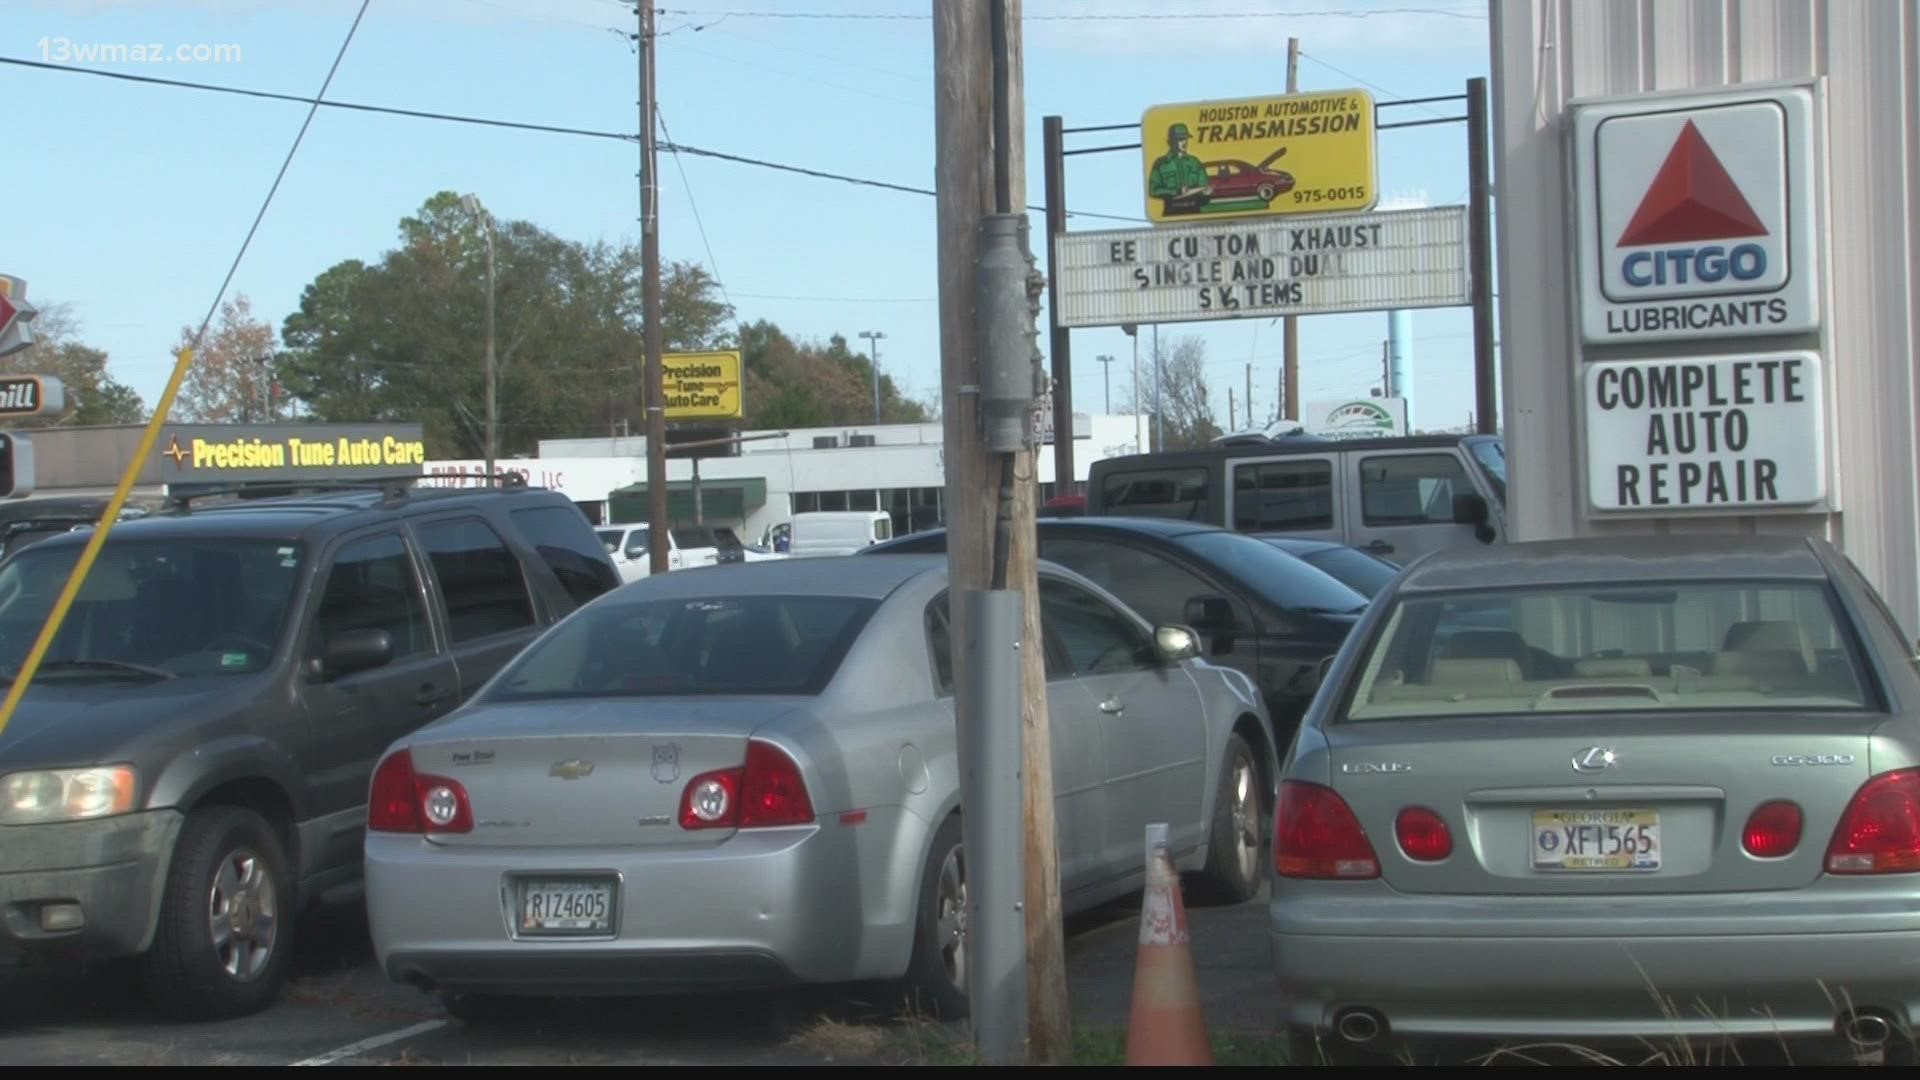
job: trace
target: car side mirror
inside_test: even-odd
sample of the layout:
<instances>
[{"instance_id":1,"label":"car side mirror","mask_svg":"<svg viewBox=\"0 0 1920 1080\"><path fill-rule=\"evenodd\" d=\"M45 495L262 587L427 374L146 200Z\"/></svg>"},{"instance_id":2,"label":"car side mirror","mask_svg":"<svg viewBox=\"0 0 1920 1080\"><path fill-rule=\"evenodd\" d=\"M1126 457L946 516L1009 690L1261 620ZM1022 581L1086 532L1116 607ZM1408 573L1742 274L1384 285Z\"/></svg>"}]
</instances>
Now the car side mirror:
<instances>
[{"instance_id":1,"label":"car side mirror","mask_svg":"<svg viewBox=\"0 0 1920 1080\"><path fill-rule=\"evenodd\" d=\"M320 678L333 678L385 665L393 660L393 646L390 633L384 629L369 628L344 632L333 637L329 640L314 672Z\"/></svg>"},{"instance_id":2,"label":"car side mirror","mask_svg":"<svg viewBox=\"0 0 1920 1080\"><path fill-rule=\"evenodd\" d=\"M1234 628L1235 620L1231 604L1224 596L1207 594L1192 597L1184 604L1184 616L1186 624L1203 631L1222 631Z\"/></svg>"},{"instance_id":3,"label":"car side mirror","mask_svg":"<svg viewBox=\"0 0 1920 1080\"><path fill-rule=\"evenodd\" d=\"M1200 651L1198 638L1194 631L1185 626L1173 625L1164 625L1155 628L1154 635L1155 654L1161 663L1172 664L1199 656Z\"/></svg>"},{"instance_id":4,"label":"car side mirror","mask_svg":"<svg viewBox=\"0 0 1920 1080\"><path fill-rule=\"evenodd\" d=\"M1452 499L1453 521L1457 524L1474 526L1476 537L1483 543L1491 543L1496 536L1489 523L1491 514L1489 505L1485 497L1476 492L1455 493Z\"/></svg>"}]
</instances>

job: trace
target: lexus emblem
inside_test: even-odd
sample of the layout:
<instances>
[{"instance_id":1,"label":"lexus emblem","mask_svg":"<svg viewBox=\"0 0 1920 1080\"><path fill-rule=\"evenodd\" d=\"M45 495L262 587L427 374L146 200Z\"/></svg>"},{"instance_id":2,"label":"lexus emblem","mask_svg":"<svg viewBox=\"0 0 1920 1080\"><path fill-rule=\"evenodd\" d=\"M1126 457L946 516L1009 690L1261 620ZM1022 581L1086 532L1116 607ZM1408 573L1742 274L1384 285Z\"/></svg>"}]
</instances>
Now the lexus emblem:
<instances>
[{"instance_id":1,"label":"lexus emblem","mask_svg":"<svg viewBox=\"0 0 1920 1080\"><path fill-rule=\"evenodd\" d=\"M1613 767L1618 761L1618 755L1610 748L1599 746L1592 746L1578 752L1570 759L1574 770L1588 773L1601 771Z\"/></svg>"}]
</instances>

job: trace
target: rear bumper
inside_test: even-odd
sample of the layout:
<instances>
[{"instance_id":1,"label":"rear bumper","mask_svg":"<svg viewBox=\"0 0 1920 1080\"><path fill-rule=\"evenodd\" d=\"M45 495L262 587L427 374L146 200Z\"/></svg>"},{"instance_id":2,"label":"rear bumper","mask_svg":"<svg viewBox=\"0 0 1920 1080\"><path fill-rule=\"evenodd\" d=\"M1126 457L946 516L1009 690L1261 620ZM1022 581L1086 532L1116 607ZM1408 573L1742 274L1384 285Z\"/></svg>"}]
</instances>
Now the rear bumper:
<instances>
[{"instance_id":1,"label":"rear bumper","mask_svg":"<svg viewBox=\"0 0 1920 1080\"><path fill-rule=\"evenodd\" d=\"M439 991L563 996L768 988L799 982L835 982L898 976L911 946L912 923L892 921L863 906L854 830L835 825L742 832L712 847L631 849L455 847L433 845L419 838L370 833L366 843L367 907L377 962L389 979ZM617 875L613 933L601 939L562 940L522 937L514 929L512 881L521 874L566 875L584 872ZM899 811L874 811L876 819Z\"/></svg>"},{"instance_id":2,"label":"rear bumper","mask_svg":"<svg viewBox=\"0 0 1920 1080\"><path fill-rule=\"evenodd\" d=\"M1881 903L1852 914L1842 909L1794 920L1758 911L1743 916L1735 897L1687 898L1726 909L1724 919L1663 921L1659 904L1632 914L1615 904L1592 904L1586 920L1564 918L1582 898L1554 898L1555 918L1526 918L1524 904L1489 896L1451 930L1423 914L1418 924L1365 903L1344 902L1336 915L1329 900L1281 899L1272 908L1270 943L1285 1024L1329 1030L1345 1009L1368 1008L1383 1016L1391 1036L1527 1040L1652 1041L1679 1036L1702 1040L1717 1037L1807 1038L1832 1036L1848 1009L1880 1012L1895 1026L1910 1029L1920 1017L1920 903L1896 912ZM1425 899L1399 896L1398 905L1419 908Z\"/></svg>"}]
</instances>

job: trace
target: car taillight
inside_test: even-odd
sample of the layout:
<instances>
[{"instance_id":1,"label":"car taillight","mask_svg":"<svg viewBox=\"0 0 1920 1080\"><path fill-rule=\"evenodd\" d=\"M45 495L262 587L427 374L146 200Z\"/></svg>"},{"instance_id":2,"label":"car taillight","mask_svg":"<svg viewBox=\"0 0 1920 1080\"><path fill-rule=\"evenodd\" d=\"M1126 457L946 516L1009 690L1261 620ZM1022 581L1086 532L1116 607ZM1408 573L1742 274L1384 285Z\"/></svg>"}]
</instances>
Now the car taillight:
<instances>
[{"instance_id":1,"label":"car taillight","mask_svg":"<svg viewBox=\"0 0 1920 1080\"><path fill-rule=\"evenodd\" d=\"M1396 835L1401 847L1410 858L1419 861L1438 862L1449 857L1453 849L1450 831L1445 821L1438 813L1423 807L1411 807L1401 811L1396 820Z\"/></svg>"},{"instance_id":2,"label":"car taillight","mask_svg":"<svg viewBox=\"0 0 1920 1080\"><path fill-rule=\"evenodd\" d=\"M368 829L377 832L424 834L466 833L474 827L469 797L458 781L415 771L409 750L403 748L384 759L375 770L370 792Z\"/></svg>"},{"instance_id":3,"label":"car taillight","mask_svg":"<svg viewBox=\"0 0 1920 1080\"><path fill-rule=\"evenodd\" d=\"M1275 816L1274 864L1279 876L1291 878L1367 879L1379 876L1379 864L1367 835L1345 801L1329 787L1291 779L1283 784Z\"/></svg>"},{"instance_id":4,"label":"car taillight","mask_svg":"<svg viewBox=\"0 0 1920 1080\"><path fill-rule=\"evenodd\" d=\"M1775 858L1787 855L1795 850L1802 836L1803 816L1799 807L1790 801L1773 801L1758 806L1750 816L1743 831L1743 847L1751 855L1762 858Z\"/></svg>"},{"instance_id":5,"label":"car taillight","mask_svg":"<svg viewBox=\"0 0 1920 1080\"><path fill-rule=\"evenodd\" d=\"M1868 780L1854 796L1838 826L1827 851L1826 864L1828 872L1838 874L1902 873L1920 871L1920 769L1903 769L1882 774Z\"/></svg>"},{"instance_id":6,"label":"car taillight","mask_svg":"<svg viewBox=\"0 0 1920 1080\"><path fill-rule=\"evenodd\" d=\"M758 740L749 740L744 766L705 773L692 778L684 792L679 816L681 827L688 829L729 828L759 828L805 824L815 821L810 799L799 765L776 745Z\"/></svg>"}]
</instances>

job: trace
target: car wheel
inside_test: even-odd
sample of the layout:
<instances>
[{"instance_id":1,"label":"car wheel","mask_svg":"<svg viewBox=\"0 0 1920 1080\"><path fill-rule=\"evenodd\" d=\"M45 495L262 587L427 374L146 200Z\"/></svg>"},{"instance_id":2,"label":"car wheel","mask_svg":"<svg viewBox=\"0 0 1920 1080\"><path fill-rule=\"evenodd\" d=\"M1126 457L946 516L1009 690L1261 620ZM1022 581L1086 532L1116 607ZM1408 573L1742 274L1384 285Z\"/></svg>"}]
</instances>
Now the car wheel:
<instances>
[{"instance_id":1,"label":"car wheel","mask_svg":"<svg viewBox=\"0 0 1920 1080\"><path fill-rule=\"evenodd\" d=\"M1276 191L1272 184L1265 184L1260 187L1257 193L1260 200L1264 202L1270 202L1275 197Z\"/></svg>"},{"instance_id":2,"label":"car wheel","mask_svg":"<svg viewBox=\"0 0 1920 1080\"><path fill-rule=\"evenodd\" d=\"M294 919L293 894L287 860L275 831L261 815L241 807L220 806L191 813L177 840L162 895L162 905L152 947L140 962L149 999L165 1013L179 1020L224 1020L257 1012L274 1003L287 976Z\"/></svg>"},{"instance_id":3,"label":"car wheel","mask_svg":"<svg viewBox=\"0 0 1920 1080\"><path fill-rule=\"evenodd\" d=\"M1225 904L1243 903L1255 896L1261 883L1262 858L1265 848L1265 801L1254 756L1246 741L1238 733L1228 737L1221 779L1215 799L1206 866L1198 883L1207 901Z\"/></svg>"},{"instance_id":4,"label":"car wheel","mask_svg":"<svg viewBox=\"0 0 1920 1080\"><path fill-rule=\"evenodd\" d=\"M969 1009L966 961L966 881L960 817L951 814L936 834L922 875L913 952L906 981L910 1007L931 1011L938 1019L965 1019Z\"/></svg>"}]
</instances>

